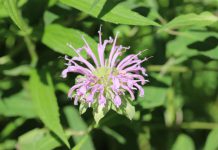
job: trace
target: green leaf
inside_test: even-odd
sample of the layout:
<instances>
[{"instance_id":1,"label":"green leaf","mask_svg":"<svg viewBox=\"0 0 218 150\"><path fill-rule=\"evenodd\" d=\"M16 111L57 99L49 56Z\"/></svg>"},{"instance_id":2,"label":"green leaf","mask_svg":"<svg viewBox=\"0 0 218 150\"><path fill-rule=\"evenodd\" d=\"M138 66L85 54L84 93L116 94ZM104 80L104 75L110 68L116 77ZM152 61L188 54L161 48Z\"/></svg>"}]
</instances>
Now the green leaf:
<instances>
[{"instance_id":1,"label":"green leaf","mask_svg":"<svg viewBox=\"0 0 218 150\"><path fill-rule=\"evenodd\" d=\"M153 73L155 72L152 73L151 71L150 76L151 76L156 79L156 80L165 84L169 86L172 84L172 80L171 76L167 76L167 75L162 76L158 73Z\"/></svg>"},{"instance_id":2,"label":"green leaf","mask_svg":"<svg viewBox=\"0 0 218 150\"><path fill-rule=\"evenodd\" d=\"M34 105L33 105L30 97L27 91L22 91L9 97L4 98L1 100L0 101L0 114L4 116L9 117L20 116L26 118L33 118L37 116L36 113Z\"/></svg>"},{"instance_id":3,"label":"green leaf","mask_svg":"<svg viewBox=\"0 0 218 150\"><path fill-rule=\"evenodd\" d=\"M15 121L10 122L5 126L3 130L1 130L0 138L6 138L15 130L22 125L23 125L23 123L27 120L22 118L18 118L14 120Z\"/></svg>"},{"instance_id":4,"label":"green leaf","mask_svg":"<svg viewBox=\"0 0 218 150\"><path fill-rule=\"evenodd\" d=\"M144 87L145 96L143 97L138 97L138 102L142 107L148 109L146 108L151 108L163 105L164 104L167 93L167 88L156 87L148 86L149 87Z\"/></svg>"},{"instance_id":5,"label":"green leaf","mask_svg":"<svg viewBox=\"0 0 218 150\"><path fill-rule=\"evenodd\" d=\"M0 0L0 18L3 18L8 16L8 12L7 11L4 7L3 2L3 0Z\"/></svg>"},{"instance_id":6,"label":"green leaf","mask_svg":"<svg viewBox=\"0 0 218 150\"><path fill-rule=\"evenodd\" d=\"M81 150L81 149L85 142L88 138L88 135L85 135L76 146L71 149L74 150Z\"/></svg>"},{"instance_id":7,"label":"green leaf","mask_svg":"<svg viewBox=\"0 0 218 150\"><path fill-rule=\"evenodd\" d=\"M16 147L16 140L7 140L1 143L0 144L0 150L9 150L17 148Z\"/></svg>"},{"instance_id":8,"label":"green leaf","mask_svg":"<svg viewBox=\"0 0 218 150\"><path fill-rule=\"evenodd\" d=\"M173 20L161 27L159 31L175 29L187 27L193 27L191 26L200 27L207 26L212 24L217 21L218 21L218 17L209 12L204 12L198 15L193 13L179 16L173 19Z\"/></svg>"},{"instance_id":9,"label":"green leaf","mask_svg":"<svg viewBox=\"0 0 218 150\"><path fill-rule=\"evenodd\" d=\"M114 4L117 2L113 1L101 0L100 1L92 0L79 0L81 1L75 0L61 0L61 2L67 5L75 8L88 14L89 14L94 17L102 19L102 20L117 24L139 25L150 25L159 26L159 24L149 19L142 16L137 13L126 8L120 4Z\"/></svg>"},{"instance_id":10,"label":"green leaf","mask_svg":"<svg viewBox=\"0 0 218 150\"><path fill-rule=\"evenodd\" d=\"M206 143L204 149L205 150L217 150L218 148L218 141L217 143L218 135L218 128L216 128L212 130L209 134L207 138Z\"/></svg>"},{"instance_id":11,"label":"green leaf","mask_svg":"<svg viewBox=\"0 0 218 150\"><path fill-rule=\"evenodd\" d=\"M218 59L217 50L218 46L213 49L212 49L205 51L198 51L195 49L190 48L187 46L195 42L201 42L205 40L209 37L214 37L218 38L218 34L214 32L205 32L191 31L187 31L185 32L181 32L181 34L179 34L175 40L168 42L167 46L167 50L166 53L167 57L172 57L170 56L179 57L183 57L184 60L188 59L189 57L199 55L203 55L209 57L213 59ZM179 48L178 46L179 44Z\"/></svg>"},{"instance_id":12,"label":"green leaf","mask_svg":"<svg viewBox=\"0 0 218 150\"><path fill-rule=\"evenodd\" d=\"M121 96L122 102L120 106L119 107L118 109L112 102L112 106L111 108L116 112L121 115L123 115L130 119L131 120L132 120L135 114L135 107L134 107L130 97L128 96Z\"/></svg>"},{"instance_id":13,"label":"green leaf","mask_svg":"<svg viewBox=\"0 0 218 150\"><path fill-rule=\"evenodd\" d=\"M37 112L42 122L52 131L69 147L69 144L65 135L62 127L60 123L59 113L58 108L57 100L54 91L55 93L53 86L50 74L47 72L41 72L43 73L39 75L36 70L33 70L31 74L30 83L30 90L34 104L35 104Z\"/></svg>"},{"instance_id":14,"label":"green leaf","mask_svg":"<svg viewBox=\"0 0 218 150\"><path fill-rule=\"evenodd\" d=\"M51 24L45 27L45 29L44 34L42 38L42 42L47 46L53 50L59 53L64 54L71 56L76 55L76 53L72 49L67 46L67 43L70 43L73 47L78 48L84 46L84 42L81 37L83 35L89 44L95 54L97 54L97 43L90 37L84 33L78 30L73 29L64 27L60 25L55 24ZM83 56L85 56L84 54Z\"/></svg>"},{"instance_id":15,"label":"green leaf","mask_svg":"<svg viewBox=\"0 0 218 150\"><path fill-rule=\"evenodd\" d=\"M55 14L49 11L46 11L44 14L43 18L45 25L49 25L50 24L59 17L58 16L58 15Z\"/></svg>"},{"instance_id":16,"label":"green leaf","mask_svg":"<svg viewBox=\"0 0 218 150\"><path fill-rule=\"evenodd\" d=\"M23 32L27 34L30 33L30 29L29 28L22 17L17 5L17 0L3 0L4 7L7 12L8 13L10 17L13 21Z\"/></svg>"},{"instance_id":17,"label":"green leaf","mask_svg":"<svg viewBox=\"0 0 218 150\"><path fill-rule=\"evenodd\" d=\"M38 129L36 128L24 134L19 137L17 147L22 150L52 150L57 147L61 145L61 143L47 131L43 129Z\"/></svg>"},{"instance_id":18,"label":"green leaf","mask_svg":"<svg viewBox=\"0 0 218 150\"><path fill-rule=\"evenodd\" d=\"M101 129L107 134L111 136L115 139L121 144L125 144L126 143L126 139L121 135L115 131L105 126L101 127Z\"/></svg>"},{"instance_id":19,"label":"green leaf","mask_svg":"<svg viewBox=\"0 0 218 150\"><path fill-rule=\"evenodd\" d=\"M86 124L83 120L78 112L74 107L70 106L64 108L64 112L68 123L71 129L76 132L82 132L85 134L81 135L77 135L73 136L73 138L76 144L78 144L86 137L87 137L86 139L81 146L77 146L81 148L78 150L95 150L94 145L91 138L89 134L87 134L88 132L88 128Z\"/></svg>"},{"instance_id":20,"label":"green leaf","mask_svg":"<svg viewBox=\"0 0 218 150\"><path fill-rule=\"evenodd\" d=\"M101 119L105 116L110 109L110 104L107 103L105 106L106 107L104 107L100 105L96 106L97 107L93 108L93 113L94 119L97 125Z\"/></svg>"},{"instance_id":21,"label":"green leaf","mask_svg":"<svg viewBox=\"0 0 218 150\"><path fill-rule=\"evenodd\" d=\"M184 150L185 147L186 149L187 150L195 150L195 146L193 140L188 136L184 134L180 134L177 138L175 143L174 144L172 148L172 150Z\"/></svg>"},{"instance_id":22,"label":"green leaf","mask_svg":"<svg viewBox=\"0 0 218 150\"><path fill-rule=\"evenodd\" d=\"M86 103L80 103L79 110L79 112L81 115L85 113L88 107L88 104Z\"/></svg>"},{"instance_id":23,"label":"green leaf","mask_svg":"<svg viewBox=\"0 0 218 150\"><path fill-rule=\"evenodd\" d=\"M210 57L212 59L218 59L218 46L215 48L207 51L201 52L199 53L205 56Z\"/></svg>"},{"instance_id":24,"label":"green leaf","mask_svg":"<svg viewBox=\"0 0 218 150\"><path fill-rule=\"evenodd\" d=\"M22 65L18 66L9 70L4 70L3 73L8 76L13 76L24 75L25 76L30 74L31 68L29 65Z\"/></svg>"},{"instance_id":25,"label":"green leaf","mask_svg":"<svg viewBox=\"0 0 218 150\"><path fill-rule=\"evenodd\" d=\"M131 104L129 100L126 100L126 105L124 111L125 109L125 115L131 120L132 120L135 114L135 107Z\"/></svg>"}]
</instances>

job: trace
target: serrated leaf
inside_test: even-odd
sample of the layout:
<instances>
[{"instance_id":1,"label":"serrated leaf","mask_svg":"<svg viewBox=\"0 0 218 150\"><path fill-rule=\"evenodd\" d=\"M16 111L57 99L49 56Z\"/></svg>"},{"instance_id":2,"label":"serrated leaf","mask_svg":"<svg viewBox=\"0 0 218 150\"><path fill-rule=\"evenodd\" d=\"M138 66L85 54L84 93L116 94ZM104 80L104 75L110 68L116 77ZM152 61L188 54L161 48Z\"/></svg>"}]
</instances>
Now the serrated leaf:
<instances>
[{"instance_id":1,"label":"serrated leaf","mask_svg":"<svg viewBox=\"0 0 218 150\"><path fill-rule=\"evenodd\" d=\"M204 150L217 150L218 148L218 141L217 143L218 135L218 128L216 128L212 130L209 134L206 141L205 145Z\"/></svg>"},{"instance_id":2,"label":"serrated leaf","mask_svg":"<svg viewBox=\"0 0 218 150\"><path fill-rule=\"evenodd\" d=\"M146 86L148 87L144 87L144 91L145 93L144 97L138 97L138 103L144 108L149 109L147 108L152 108L163 105L164 104L167 93L167 88L158 87L150 86Z\"/></svg>"},{"instance_id":3,"label":"serrated leaf","mask_svg":"<svg viewBox=\"0 0 218 150\"><path fill-rule=\"evenodd\" d=\"M65 135L62 127L60 123L59 113L58 108L57 100L54 91L55 93L53 86L50 74L47 72L41 72L43 73L39 75L36 70L33 70L31 74L30 83L29 81L30 86L30 90L34 104L35 104L38 115L43 123L52 131L69 147L69 144Z\"/></svg>"},{"instance_id":4,"label":"serrated leaf","mask_svg":"<svg viewBox=\"0 0 218 150\"><path fill-rule=\"evenodd\" d=\"M195 146L193 140L188 136L184 134L180 134L177 138L172 148L172 150L183 150L185 146L186 150L195 150Z\"/></svg>"},{"instance_id":5,"label":"serrated leaf","mask_svg":"<svg viewBox=\"0 0 218 150\"><path fill-rule=\"evenodd\" d=\"M9 117L20 116L26 118L33 118L37 116L35 108L31 100L30 95L26 92L28 91L22 91L9 97L6 97L0 100L0 114L4 116Z\"/></svg>"},{"instance_id":6,"label":"serrated leaf","mask_svg":"<svg viewBox=\"0 0 218 150\"><path fill-rule=\"evenodd\" d=\"M96 2L96 0L79 0L81 1L75 0L61 0L61 2L67 5L77 9L91 15L91 16L102 19L102 20L117 24L139 25L150 25L159 26L159 24L147 18L142 16L137 13L126 8L120 4L116 4L116 1L112 1L102 0Z\"/></svg>"},{"instance_id":7,"label":"serrated leaf","mask_svg":"<svg viewBox=\"0 0 218 150\"><path fill-rule=\"evenodd\" d=\"M90 136L88 133L88 128L86 124L81 117L77 110L72 106L69 106L64 108L64 112L68 123L71 129L76 132L83 132L84 134L85 135L73 136L73 138L76 144L78 144L86 137L87 137L83 144L79 146L78 145L76 146L80 148L80 150L95 150L94 145ZM76 149L75 147L74 149Z\"/></svg>"},{"instance_id":8,"label":"serrated leaf","mask_svg":"<svg viewBox=\"0 0 218 150\"><path fill-rule=\"evenodd\" d=\"M67 46L67 43L69 43L76 48L81 48L83 45L84 47L84 42L81 37L83 35L89 44L95 54L97 54L97 43L90 37L84 33L78 30L73 29L71 28L67 28L57 24L51 24L47 26L46 25L45 30L42 38L42 42L47 46L53 50L59 53L71 56L76 55L76 53L72 49ZM87 55L83 54L84 57Z\"/></svg>"},{"instance_id":9,"label":"serrated leaf","mask_svg":"<svg viewBox=\"0 0 218 150\"><path fill-rule=\"evenodd\" d=\"M57 147L61 145L60 141L59 141L48 132L48 131L41 129L36 128L20 136L18 140L18 144L17 145L18 149L25 150L52 150Z\"/></svg>"},{"instance_id":10,"label":"serrated leaf","mask_svg":"<svg viewBox=\"0 0 218 150\"><path fill-rule=\"evenodd\" d=\"M193 26L198 27L207 26L212 24L217 21L218 21L218 17L209 12L204 12L200 14L195 14L193 13L179 16L175 18L174 19L163 26L161 27L159 31L167 30L171 29L175 29L187 27L191 27Z\"/></svg>"}]
</instances>

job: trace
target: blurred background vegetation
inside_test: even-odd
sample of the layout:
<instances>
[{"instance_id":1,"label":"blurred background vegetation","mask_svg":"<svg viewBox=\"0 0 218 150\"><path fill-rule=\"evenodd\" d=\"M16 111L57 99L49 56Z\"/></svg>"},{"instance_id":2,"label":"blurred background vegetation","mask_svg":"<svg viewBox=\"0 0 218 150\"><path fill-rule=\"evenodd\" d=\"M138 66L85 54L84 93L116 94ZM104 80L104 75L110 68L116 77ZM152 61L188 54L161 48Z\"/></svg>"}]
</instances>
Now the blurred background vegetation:
<instances>
[{"instance_id":1,"label":"blurred background vegetation","mask_svg":"<svg viewBox=\"0 0 218 150\"><path fill-rule=\"evenodd\" d=\"M11 149L28 150L70 149L79 150L165 150L218 150L218 0L59 0L0 0L0 136L0 150L7 150ZM92 109L80 117L77 106L73 106L73 102L67 99L67 91L74 83L75 75L63 80L60 75L64 67L64 55L74 56L74 52L65 45L70 42L76 49L83 45L81 35L85 36L95 49L98 38L97 31L102 23L103 38L114 36L116 32L120 31L118 43L126 46L130 45L131 49L127 53L136 53L141 50L148 49L142 57L153 56L148 62L144 63L148 73L150 82L144 86L145 95L142 99L138 97L135 103L136 113L132 121L111 111L97 125L93 122Z\"/></svg>"}]
</instances>

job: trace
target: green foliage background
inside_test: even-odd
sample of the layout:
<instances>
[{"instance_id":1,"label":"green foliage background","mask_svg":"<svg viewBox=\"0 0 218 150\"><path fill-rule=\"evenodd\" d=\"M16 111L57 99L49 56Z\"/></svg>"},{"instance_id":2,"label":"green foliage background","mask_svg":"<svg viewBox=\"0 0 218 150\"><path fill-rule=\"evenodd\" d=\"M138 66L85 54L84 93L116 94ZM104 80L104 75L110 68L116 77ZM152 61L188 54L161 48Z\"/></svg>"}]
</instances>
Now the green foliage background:
<instances>
[{"instance_id":1,"label":"green foliage background","mask_svg":"<svg viewBox=\"0 0 218 150\"><path fill-rule=\"evenodd\" d=\"M39 150L61 149L84 150L162 150L218 150L218 0L58 0L0 0L0 106L0 149ZM130 45L131 49L127 53L136 53L144 49L148 49L142 57L154 56L144 64L147 69L150 82L144 86L145 96L135 101L136 113L132 121L111 111L96 125L93 118L91 109L81 117L74 103L67 99L67 91L74 83L75 75L63 80L60 75L64 67L64 55L72 56L76 54L65 43L70 43L77 48L84 46L80 35L84 35L95 51L98 38L97 31L102 23L103 38L114 36L116 32L120 31L118 43L126 46Z\"/></svg>"}]
</instances>

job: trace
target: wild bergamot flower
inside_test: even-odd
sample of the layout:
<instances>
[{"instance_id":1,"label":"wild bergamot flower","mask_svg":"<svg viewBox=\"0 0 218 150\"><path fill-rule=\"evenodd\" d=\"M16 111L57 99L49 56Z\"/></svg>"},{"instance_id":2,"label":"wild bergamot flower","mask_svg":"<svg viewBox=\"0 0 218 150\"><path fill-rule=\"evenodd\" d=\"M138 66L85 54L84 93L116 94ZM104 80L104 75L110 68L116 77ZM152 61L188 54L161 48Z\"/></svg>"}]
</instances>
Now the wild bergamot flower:
<instances>
[{"instance_id":1,"label":"wild bergamot flower","mask_svg":"<svg viewBox=\"0 0 218 150\"><path fill-rule=\"evenodd\" d=\"M84 113L89 106L93 108L94 117L97 123L108 111L108 110L112 109L121 114L125 115L131 119L133 117L135 110L133 106L132 107L132 100L135 100L134 91L139 91L139 96L144 96L144 91L141 85L145 85L144 84L149 81L145 79L144 76L147 76L146 71L141 65L147 58L141 60L137 57L142 53L135 54L131 54L127 56L121 60L117 59L130 47L125 47L121 45L117 45L117 39L118 33L113 40L111 37L107 40L102 41L102 36L101 29L98 32L99 36L98 51L98 56L95 55L87 42L83 36L84 44L83 48L76 49L71 45L67 45L70 47L76 52L78 56L73 56L72 58L64 57L68 61L67 68L63 70L62 75L63 78L66 78L68 72L79 73L80 75L76 78L75 85L71 87L68 93L68 97L74 99L74 104L76 105L80 102L80 112ZM93 60L93 64L88 61L79 53L83 50L85 50L87 54ZM105 57L105 49L108 44L112 45L109 55L109 57Z\"/></svg>"}]
</instances>

